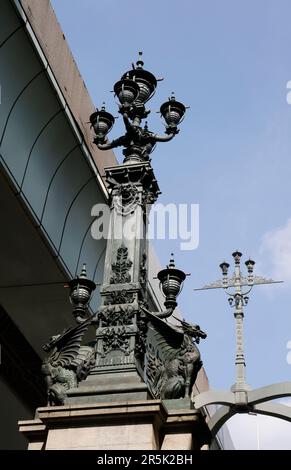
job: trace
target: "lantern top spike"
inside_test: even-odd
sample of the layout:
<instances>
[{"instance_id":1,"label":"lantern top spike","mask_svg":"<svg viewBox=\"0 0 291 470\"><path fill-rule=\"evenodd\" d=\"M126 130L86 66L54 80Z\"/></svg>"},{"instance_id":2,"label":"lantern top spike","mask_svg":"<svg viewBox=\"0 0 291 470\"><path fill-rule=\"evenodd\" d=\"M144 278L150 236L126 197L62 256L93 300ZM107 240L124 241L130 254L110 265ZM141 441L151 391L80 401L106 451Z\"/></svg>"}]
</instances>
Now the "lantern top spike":
<instances>
[{"instance_id":1,"label":"lantern top spike","mask_svg":"<svg viewBox=\"0 0 291 470\"><path fill-rule=\"evenodd\" d=\"M174 254L172 253L171 252L171 256L168 267L171 268L175 268Z\"/></svg>"},{"instance_id":2,"label":"lantern top spike","mask_svg":"<svg viewBox=\"0 0 291 470\"><path fill-rule=\"evenodd\" d=\"M138 52L138 56L139 56L137 61L136 63L136 67L139 68L143 68L144 63L142 59L143 52L141 51Z\"/></svg>"}]
</instances>

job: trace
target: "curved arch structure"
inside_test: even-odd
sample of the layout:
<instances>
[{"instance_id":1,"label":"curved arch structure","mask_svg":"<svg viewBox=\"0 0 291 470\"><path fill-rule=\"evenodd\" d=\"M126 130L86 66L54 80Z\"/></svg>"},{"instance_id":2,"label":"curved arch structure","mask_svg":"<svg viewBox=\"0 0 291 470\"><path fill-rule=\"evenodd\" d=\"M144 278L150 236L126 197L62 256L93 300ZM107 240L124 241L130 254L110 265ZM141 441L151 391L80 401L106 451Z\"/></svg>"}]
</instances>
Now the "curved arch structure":
<instances>
[{"instance_id":1,"label":"curved arch structure","mask_svg":"<svg viewBox=\"0 0 291 470\"><path fill-rule=\"evenodd\" d=\"M220 429L225 423L229 419L235 414L240 413L248 413L253 412L259 414L267 415L286 420L291 422L291 407L276 403L265 403L279 398L291 396L291 382L281 382L283 383L274 384L252 390L248 386L237 391L208 391L200 394L192 398L196 409L201 409L210 405L222 405L209 420L207 424L214 437Z\"/></svg>"}]
</instances>

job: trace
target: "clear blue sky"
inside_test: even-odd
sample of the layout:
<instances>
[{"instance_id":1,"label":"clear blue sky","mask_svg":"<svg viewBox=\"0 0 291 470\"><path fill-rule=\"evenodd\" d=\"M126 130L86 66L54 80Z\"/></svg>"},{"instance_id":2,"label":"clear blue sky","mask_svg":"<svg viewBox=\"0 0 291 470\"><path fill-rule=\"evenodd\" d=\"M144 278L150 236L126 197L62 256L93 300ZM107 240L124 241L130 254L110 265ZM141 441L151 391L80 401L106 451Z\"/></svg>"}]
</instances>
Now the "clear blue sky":
<instances>
[{"instance_id":1,"label":"clear blue sky","mask_svg":"<svg viewBox=\"0 0 291 470\"><path fill-rule=\"evenodd\" d=\"M93 101L98 106L105 100L109 111L116 115L116 105L110 91L123 72L129 69L139 50L143 50L145 67L157 75L165 77L151 103L155 111L174 89L176 97L191 107L174 142L159 145L153 154L152 163L162 191L161 203L200 203L200 242L198 250L180 252L178 242L162 241L154 243L161 263L167 264L170 251L175 251L177 264L192 276L187 279L180 301L181 310L187 319L200 325L208 334L208 338L199 344L212 387L226 389L234 382L234 321L224 293L220 291L194 293L192 289L220 277L219 263L224 259L231 260L231 252L237 248L257 261L262 275L285 277L287 283L270 288L260 286L253 290L245 318L247 373L248 382L254 387L291 379L291 366L286 362L287 342L291 338L291 227L286 224L291 216L291 106L286 103L286 84L291 78L291 4L289 0L187 0L166 0L139 2L132 0L115 1L77 0L52 0L53 6ZM163 127L155 113L149 117L149 129L162 132ZM121 123L117 123L109 137L117 137L121 131Z\"/></svg>"}]
</instances>

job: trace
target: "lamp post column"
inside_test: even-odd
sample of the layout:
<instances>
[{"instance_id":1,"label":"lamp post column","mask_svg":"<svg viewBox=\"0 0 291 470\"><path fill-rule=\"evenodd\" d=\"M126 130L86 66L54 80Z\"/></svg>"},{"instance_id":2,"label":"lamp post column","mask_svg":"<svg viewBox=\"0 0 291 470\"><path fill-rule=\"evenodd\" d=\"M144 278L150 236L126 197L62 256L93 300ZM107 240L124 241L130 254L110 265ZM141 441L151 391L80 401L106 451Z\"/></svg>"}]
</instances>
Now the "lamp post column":
<instances>
[{"instance_id":1,"label":"lamp post column","mask_svg":"<svg viewBox=\"0 0 291 470\"><path fill-rule=\"evenodd\" d=\"M235 361L236 369L236 383L234 387L243 388L245 384L245 366L246 368L244 353L243 328L243 320L244 316L243 309L243 302L241 290L240 279L240 267L239 263L235 265L235 306L234 315L235 319L236 339L236 357Z\"/></svg>"},{"instance_id":2,"label":"lamp post column","mask_svg":"<svg viewBox=\"0 0 291 470\"><path fill-rule=\"evenodd\" d=\"M145 305L147 286L147 262L148 242L147 237L148 213L147 206L155 202L160 192L150 161L150 155L158 142L168 142L179 133L178 125L184 117L186 107L172 96L160 106L160 112L165 122L165 135L159 135L150 131L147 122L142 126L142 121L148 117L150 110L146 109L146 104L154 94L159 80L150 72L143 68L144 63L139 52L139 58L133 68L124 73L121 78L113 87L115 95L119 102L119 112L122 116L125 129L125 134L109 142L107 135L113 126L115 119L103 106L89 117L95 133L94 142L101 151L123 146L124 161L122 165L104 169L110 192L110 211L109 234L107 242L103 284L100 291L102 299L101 305L96 315L97 333L97 350L96 367L92 373L104 372L109 369L120 370L126 368L144 367L145 343L145 312L141 307L155 307Z\"/></svg>"}]
</instances>

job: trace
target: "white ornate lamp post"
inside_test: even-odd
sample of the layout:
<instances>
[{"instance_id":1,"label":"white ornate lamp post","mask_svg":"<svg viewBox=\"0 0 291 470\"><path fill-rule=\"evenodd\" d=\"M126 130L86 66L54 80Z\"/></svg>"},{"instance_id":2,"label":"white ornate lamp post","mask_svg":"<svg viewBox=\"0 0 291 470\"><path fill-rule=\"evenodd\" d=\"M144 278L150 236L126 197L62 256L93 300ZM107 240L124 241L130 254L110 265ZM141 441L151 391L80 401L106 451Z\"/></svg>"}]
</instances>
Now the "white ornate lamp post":
<instances>
[{"instance_id":1,"label":"white ornate lamp post","mask_svg":"<svg viewBox=\"0 0 291 470\"><path fill-rule=\"evenodd\" d=\"M236 356L235 360L236 368L236 380L230 391L211 391L202 393L192 398L196 408L200 409L208 405L215 404L222 405L215 413L208 423L209 428L214 436L226 421L232 416L237 413L247 413L252 412L269 415L291 421L291 408L283 405L264 402L287 396L291 396L291 382L286 382L270 385L253 390L245 381L246 366L244 354L243 321L244 316L243 307L247 305L249 299L248 295L255 285L268 284L282 282L253 275L254 261L250 259L245 262L248 272L248 276L243 276L241 271L240 262L242 255L237 249L232 255L235 263L234 274L228 278L228 272L229 264L226 262L221 263L220 267L222 271L222 279L195 290L203 290L223 288L228 296L229 305L234 308L234 314L236 325Z\"/></svg>"}]
</instances>

